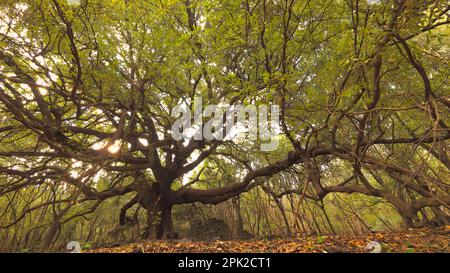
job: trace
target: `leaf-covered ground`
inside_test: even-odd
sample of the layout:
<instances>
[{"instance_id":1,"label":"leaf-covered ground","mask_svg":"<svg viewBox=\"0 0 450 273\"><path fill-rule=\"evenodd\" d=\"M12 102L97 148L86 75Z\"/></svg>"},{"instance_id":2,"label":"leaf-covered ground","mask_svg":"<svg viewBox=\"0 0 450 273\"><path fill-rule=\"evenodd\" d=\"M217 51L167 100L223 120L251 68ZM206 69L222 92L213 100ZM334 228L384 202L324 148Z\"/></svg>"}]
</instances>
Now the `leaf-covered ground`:
<instances>
[{"instance_id":1,"label":"leaf-covered ground","mask_svg":"<svg viewBox=\"0 0 450 273\"><path fill-rule=\"evenodd\" d=\"M235 241L193 242L169 241L143 241L112 248L101 248L92 250L87 252L104 253L202 253L243 253L247 252L256 253L306 253L349 252L353 253L366 252L365 247L371 241L377 241L383 245L383 252L408 253L427 252L450 252L449 242L450 240L450 225L444 228L434 229L414 229L392 232L379 232L364 236L323 236L301 237L293 239L267 240Z\"/></svg>"}]
</instances>

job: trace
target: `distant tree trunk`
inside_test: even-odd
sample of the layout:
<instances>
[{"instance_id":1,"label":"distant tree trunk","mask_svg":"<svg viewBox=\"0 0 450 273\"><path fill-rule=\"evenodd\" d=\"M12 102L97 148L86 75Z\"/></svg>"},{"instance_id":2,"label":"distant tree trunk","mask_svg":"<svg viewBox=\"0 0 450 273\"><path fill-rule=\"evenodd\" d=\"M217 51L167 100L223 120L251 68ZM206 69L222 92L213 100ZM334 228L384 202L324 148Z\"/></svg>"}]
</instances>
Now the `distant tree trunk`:
<instances>
[{"instance_id":1,"label":"distant tree trunk","mask_svg":"<svg viewBox=\"0 0 450 273\"><path fill-rule=\"evenodd\" d=\"M40 250L43 251L48 251L59 228L61 219L62 217L65 213L65 210L64 212L56 215L55 216L49 228L48 228L40 247Z\"/></svg>"},{"instance_id":2,"label":"distant tree trunk","mask_svg":"<svg viewBox=\"0 0 450 273\"><path fill-rule=\"evenodd\" d=\"M433 213L436 217L437 219L440 223L440 225L448 225L450 224L449 220L449 216L445 215L445 214L442 210L437 207L431 207L431 209Z\"/></svg>"},{"instance_id":3,"label":"distant tree trunk","mask_svg":"<svg viewBox=\"0 0 450 273\"><path fill-rule=\"evenodd\" d=\"M286 230L286 234L287 236L291 236L292 234L291 229L289 223L289 221L285 212L284 206L283 205L282 200L283 199L274 197L274 199L276 203L279 210L280 211L285 224Z\"/></svg>"},{"instance_id":4,"label":"distant tree trunk","mask_svg":"<svg viewBox=\"0 0 450 273\"><path fill-rule=\"evenodd\" d=\"M243 221L241 213L241 211L240 200L238 196L237 198L233 199L232 202L234 208L236 219L235 238L240 239L241 239L241 237L244 232Z\"/></svg>"},{"instance_id":5,"label":"distant tree trunk","mask_svg":"<svg viewBox=\"0 0 450 273\"><path fill-rule=\"evenodd\" d=\"M52 223L45 236L40 246L40 250L43 251L48 251L59 229L60 228L61 220L66 213L70 210L71 206L72 205L68 205L64 208L59 208L59 211L54 211L54 217Z\"/></svg>"},{"instance_id":6,"label":"distant tree trunk","mask_svg":"<svg viewBox=\"0 0 450 273\"><path fill-rule=\"evenodd\" d=\"M320 200L320 202L319 206L321 209L325 217L327 223L330 228L331 231L333 235L336 235L336 232L329 217L327 212L325 208L325 204L324 204L323 200Z\"/></svg>"}]
</instances>

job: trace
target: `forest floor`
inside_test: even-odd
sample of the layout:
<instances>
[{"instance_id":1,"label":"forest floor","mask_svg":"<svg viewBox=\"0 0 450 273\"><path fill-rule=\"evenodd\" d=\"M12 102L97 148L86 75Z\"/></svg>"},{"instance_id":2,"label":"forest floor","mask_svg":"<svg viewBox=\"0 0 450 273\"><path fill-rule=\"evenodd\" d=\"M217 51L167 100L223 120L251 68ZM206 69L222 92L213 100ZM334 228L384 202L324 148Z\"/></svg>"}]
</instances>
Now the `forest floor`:
<instances>
[{"instance_id":1,"label":"forest floor","mask_svg":"<svg viewBox=\"0 0 450 273\"><path fill-rule=\"evenodd\" d=\"M432 229L410 229L401 231L389 232L378 232L362 236L345 236L341 235L337 236L332 235L328 236L315 236L273 240L225 241L204 242L204 241L197 242L171 241L143 241L110 248L100 248L91 250L85 252L92 253L325 253L342 252L357 253L366 252L365 248L370 241L378 241L383 247L383 252L402 253L406 253L441 252L450 253L450 226Z\"/></svg>"}]
</instances>

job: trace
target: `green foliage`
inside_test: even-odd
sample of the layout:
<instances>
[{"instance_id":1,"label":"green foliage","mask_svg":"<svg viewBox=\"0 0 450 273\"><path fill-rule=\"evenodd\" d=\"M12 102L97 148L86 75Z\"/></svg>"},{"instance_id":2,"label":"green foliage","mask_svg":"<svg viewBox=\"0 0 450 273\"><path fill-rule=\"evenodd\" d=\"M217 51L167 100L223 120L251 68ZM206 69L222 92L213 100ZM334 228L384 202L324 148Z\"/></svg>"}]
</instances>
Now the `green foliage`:
<instances>
[{"instance_id":1,"label":"green foliage","mask_svg":"<svg viewBox=\"0 0 450 273\"><path fill-rule=\"evenodd\" d=\"M316 243L321 244L323 244L326 240L328 237L326 236L319 236L318 238L317 236Z\"/></svg>"},{"instance_id":2,"label":"green foliage","mask_svg":"<svg viewBox=\"0 0 450 273\"><path fill-rule=\"evenodd\" d=\"M400 226L401 222L426 222L434 217L445 220L448 214L448 145L450 30L448 23L448 1L400 1L371 4L366 1L290 1L193 0L189 1L83 0L76 6L64 0L3 0L0 4L0 194L0 248L29 251L45 248L63 249L67 239L80 238L86 249L114 240L139 238L146 223L160 224L162 219L157 210L164 206L172 208L176 226L186 230L190 220L201 217L216 216L236 225L237 211L243 214L245 228L258 237L277 235L344 233L356 234ZM227 104L280 105L283 114L278 149L269 153L259 151L260 140L183 143L171 139L172 108L181 103L190 108L194 96L202 96L205 104ZM116 227L122 208L127 208L125 215L137 224L130 228ZM327 237L319 236L316 243L324 243ZM241 208L233 207L239 195ZM200 203L194 210L190 203ZM224 203L213 207L208 204Z\"/></svg>"}]
</instances>

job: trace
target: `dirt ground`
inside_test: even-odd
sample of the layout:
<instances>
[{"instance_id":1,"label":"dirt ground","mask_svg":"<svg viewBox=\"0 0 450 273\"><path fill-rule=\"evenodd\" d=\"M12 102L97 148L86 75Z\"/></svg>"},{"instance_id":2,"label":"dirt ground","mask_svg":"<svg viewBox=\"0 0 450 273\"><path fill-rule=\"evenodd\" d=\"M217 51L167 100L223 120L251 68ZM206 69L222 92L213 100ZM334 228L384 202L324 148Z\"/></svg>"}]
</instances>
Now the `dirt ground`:
<instances>
[{"instance_id":1,"label":"dirt ground","mask_svg":"<svg viewBox=\"0 0 450 273\"><path fill-rule=\"evenodd\" d=\"M358 253L367 252L366 247L370 241L378 241L382 246L383 252L392 253L428 253L439 252L450 253L449 243L450 239L450 226L445 227L433 229L413 229L391 232L378 232L363 236L316 236L274 240L225 241L203 242L189 242L173 240L171 241L143 241L110 248L100 248L84 252L86 253L328 253L341 252Z\"/></svg>"}]
</instances>

